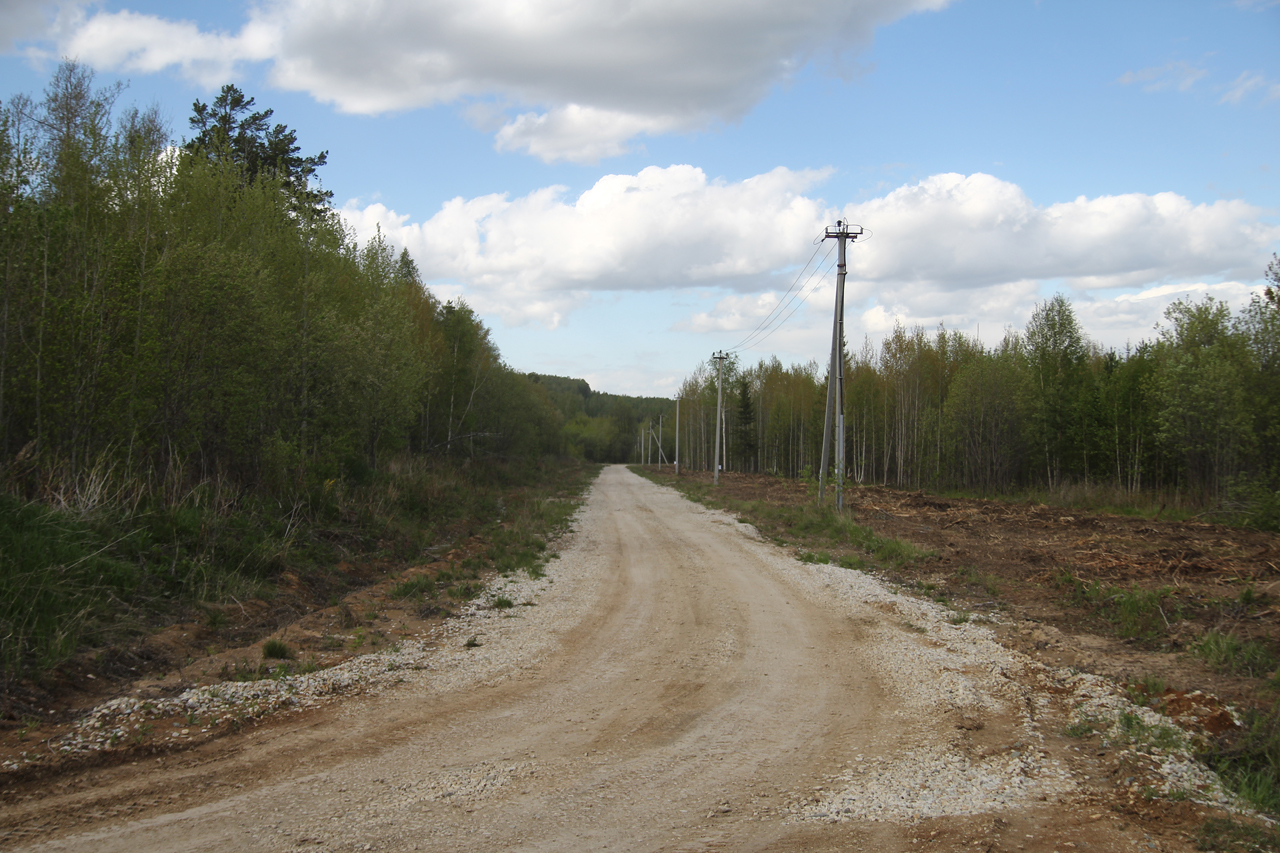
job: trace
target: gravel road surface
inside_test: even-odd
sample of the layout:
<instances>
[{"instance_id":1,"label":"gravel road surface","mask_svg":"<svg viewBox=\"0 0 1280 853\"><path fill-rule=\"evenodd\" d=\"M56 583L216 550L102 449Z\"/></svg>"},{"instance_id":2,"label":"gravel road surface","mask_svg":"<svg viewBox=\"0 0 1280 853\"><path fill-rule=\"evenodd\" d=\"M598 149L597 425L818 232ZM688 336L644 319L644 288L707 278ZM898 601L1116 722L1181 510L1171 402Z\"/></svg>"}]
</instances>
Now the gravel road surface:
<instances>
[{"instance_id":1,"label":"gravel road surface","mask_svg":"<svg viewBox=\"0 0 1280 853\"><path fill-rule=\"evenodd\" d=\"M546 580L513 582L495 592L532 606L478 611L401 656L381 689L282 716L252 730L182 753L84 773L16 806L28 829L3 846L13 849L120 851L368 850L515 851L875 850L1190 850L1179 838L1154 838L1094 804L1095 764L1060 733L1078 707L1115 704L1114 690L1096 678L1052 671L996 644L984 626L958 622L947 609L896 594L868 574L800 563L730 516L702 508L615 465L599 478ZM1185 760L1164 755L1154 784L1213 800L1215 780ZM389 672L388 657L369 656L364 665Z\"/></svg>"}]
</instances>

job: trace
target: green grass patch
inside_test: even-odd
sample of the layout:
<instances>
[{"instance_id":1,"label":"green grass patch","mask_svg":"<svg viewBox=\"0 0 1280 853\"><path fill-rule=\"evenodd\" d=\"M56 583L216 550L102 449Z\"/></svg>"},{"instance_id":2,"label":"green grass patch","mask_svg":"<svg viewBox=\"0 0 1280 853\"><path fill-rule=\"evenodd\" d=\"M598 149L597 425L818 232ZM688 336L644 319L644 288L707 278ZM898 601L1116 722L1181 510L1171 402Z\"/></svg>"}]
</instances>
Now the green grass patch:
<instances>
[{"instance_id":1,"label":"green grass patch","mask_svg":"<svg viewBox=\"0 0 1280 853\"><path fill-rule=\"evenodd\" d=\"M1112 624L1120 637L1153 640L1167 634L1171 622L1181 619L1181 606L1174 596L1174 588L1143 589L1136 586L1124 588L1104 584L1096 580L1086 583L1064 570L1056 575L1054 582L1060 588L1065 589L1071 602L1077 606L1085 607Z\"/></svg>"},{"instance_id":2,"label":"green grass patch","mask_svg":"<svg viewBox=\"0 0 1280 853\"><path fill-rule=\"evenodd\" d=\"M1280 829L1270 826L1248 823L1235 819L1214 817L1206 820L1196 835L1196 849L1202 851L1216 851L1216 853L1274 853L1280 849Z\"/></svg>"},{"instance_id":3,"label":"green grass patch","mask_svg":"<svg viewBox=\"0 0 1280 853\"><path fill-rule=\"evenodd\" d=\"M1191 648L1194 653L1213 667L1223 672L1260 678L1275 672L1278 663L1274 648L1271 644L1256 640L1242 640L1234 635L1211 631L1201 637Z\"/></svg>"},{"instance_id":4,"label":"green grass patch","mask_svg":"<svg viewBox=\"0 0 1280 853\"><path fill-rule=\"evenodd\" d=\"M119 618L120 602L129 600L145 579L144 570L111 554L111 534L70 515L0 495L0 667L7 676L54 666L69 657L84 638L106 639L102 634Z\"/></svg>"},{"instance_id":5,"label":"green grass patch","mask_svg":"<svg viewBox=\"0 0 1280 853\"><path fill-rule=\"evenodd\" d=\"M447 592L448 596L457 601L469 601L479 596L483 590L482 584L475 582L463 582L450 587Z\"/></svg>"},{"instance_id":6,"label":"green grass patch","mask_svg":"<svg viewBox=\"0 0 1280 853\"><path fill-rule=\"evenodd\" d=\"M1257 809L1272 816L1280 815L1280 709L1272 708L1267 710L1251 709L1244 712L1243 726L1241 730L1220 740L1212 749L1201 755L1202 759L1218 773L1228 787Z\"/></svg>"},{"instance_id":7,"label":"green grass patch","mask_svg":"<svg viewBox=\"0 0 1280 853\"><path fill-rule=\"evenodd\" d=\"M399 600L410 598L418 599L434 597L436 590L436 580L426 575L421 575L409 580L398 583L392 587L389 593L391 598Z\"/></svg>"},{"instance_id":8,"label":"green grass patch","mask_svg":"<svg viewBox=\"0 0 1280 853\"><path fill-rule=\"evenodd\" d=\"M292 659L294 656L292 651L289 647L283 640L276 638L268 639L264 644L262 653L264 658L284 660Z\"/></svg>"},{"instance_id":9,"label":"green grass patch","mask_svg":"<svg viewBox=\"0 0 1280 853\"><path fill-rule=\"evenodd\" d=\"M737 500L717 493L709 484L681 480L674 485L687 498L723 509L753 524L765 535L775 540L781 537L814 545L820 542L830 547L854 552L853 557L861 557L884 567L899 568L933 557L934 553L904 541L880 536L869 528L858 524L846 513L837 510L829 503L819 506L815 504L789 505ZM802 551L816 557L828 552L809 547ZM864 568L861 564L841 559L840 564L848 568ZM632 470L644 477L651 473L635 465Z\"/></svg>"},{"instance_id":10,"label":"green grass patch","mask_svg":"<svg viewBox=\"0 0 1280 853\"><path fill-rule=\"evenodd\" d=\"M1120 736L1127 743L1142 747L1151 747L1169 751L1180 749L1186 745L1185 735L1175 727L1161 724L1147 723L1140 715L1133 712L1122 712L1117 719Z\"/></svg>"},{"instance_id":11,"label":"green grass patch","mask_svg":"<svg viewBox=\"0 0 1280 853\"><path fill-rule=\"evenodd\" d=\"M477 557L446 583L435 585L426 577L400 582L391 591L398 598L430 598L438 589L451 588L454 598L472 598L479 590L473 583L496 556L500 569L538 574L549 555L546 543L568 528L581 495L600 469L561 460L458 463L437 458L403 456L353 478L315 476L257 491L217 479L180 487L117 476L103 500L68 474L48 485L71 510L51 508L0 493L0 688L17 679L38 677L79 651L112 647L148 631L199 614L212 630L230 629L240 610L222 605L251 598L269 600L277 595L276 581L286 569L297 574L319 602L338 603L356 585L380 580L375 574L354 578L334 567L341 562L384 561L389 572L417 563L439 546L501 531L485 558ZM343 628L353 628L359 617L342 607Z\"/></svg>"},{"instance_id":12,"label":"green grass patch","mask_svg":"<svg viewBox=\"0 0 1280 853\"><path fill-rule=\"evenodd\" d=\"M1081 717L1073 722L1064 729L1064 735L1074 738L1083 738L1100 731L1102 724L1096 719L1089 717Z\"/></svg>"}]
</instances>

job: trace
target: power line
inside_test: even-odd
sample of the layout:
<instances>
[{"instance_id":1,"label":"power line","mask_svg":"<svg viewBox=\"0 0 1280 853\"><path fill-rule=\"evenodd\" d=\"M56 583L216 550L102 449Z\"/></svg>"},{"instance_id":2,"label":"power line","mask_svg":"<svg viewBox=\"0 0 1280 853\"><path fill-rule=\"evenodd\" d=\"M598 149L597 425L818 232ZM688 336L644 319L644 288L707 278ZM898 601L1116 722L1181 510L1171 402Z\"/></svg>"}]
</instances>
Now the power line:
<instances>
[{"instance_id":1,"label":"power line","mask_svg":"<svg viewBox=\"0 0 1280 853\"><path fill-rule=\"evenodd\" d=\"M813 253L805 264L797 274L795 278L775 307L769 313L743 340L733 347L730 351L736 351L748 345L749 340L769 324L774 314L780 312L787 303L787 298L795 288L813 260L821 250L824 242L820 237ZM824 264L832 251L829 247L827 253L822 262ZM811 280L814 273L810 273ZM808 286L808 279L804 285Z\"/></svg>"},{"instance_id":2,"label":"power line","mask_svg":"<svg viewBox=\"0 0 1280 853\"><path fill-rule=\"evenodd\" d=\"M807 293L799 294L791 300L794 304L790 311L785 316L780 318L777 323L762 336L744 347L740 346L734 349L751 348L761 344L790 319L799 308L806 303L808 297L816 291L817 287L827 280L832 268L828 266ZM830 255L830 249L827 256L822 260L825 265Z\"/></svg>"},{"instance_id":3,"label":"power line","mask_svg":"<svg viewBox=\"0 0 1280 853\"><path fill-rule=\"evenodd\" d=\"M761 344L786 323L826 279L833 267L826 264L835 248L831 245L821 263L816 267L800 290L788 300L786 298L796 286L794 281L778 304L760 324L738 344L731 348L732 352L753 348ZM871 231L860 226L850 226L858 230L858 235L863 243L874 235ZM830 235L825 232L815 239L815 243L823 244ZM811 288L810 283L825 264L825 269ZM812 261L816 251L797 276L796 281ZM791 310L783 316L779 313L791 304ZM776 311L780 317L774 322L770 321ZM762 336L755 338L762 331Z\"/></svg>"},{"instance_id":4,"label":"power line","mask_svg":"<svg viewBox=\"0 0 1280 853\"><path fill-rule=\"evenodd\" d=\"M822 247L821 242L806 263L797 274L793 281L774 307L743 340L730 349L736 351L750 345L752 338L770 325L775 315L780 313L799 293L792 295L798 283ZM801 286L800 291L804 289L817 271L826 261L830 254L829 248L827 254L805 281L805 285Z\"/></svg>"}]
</instances>

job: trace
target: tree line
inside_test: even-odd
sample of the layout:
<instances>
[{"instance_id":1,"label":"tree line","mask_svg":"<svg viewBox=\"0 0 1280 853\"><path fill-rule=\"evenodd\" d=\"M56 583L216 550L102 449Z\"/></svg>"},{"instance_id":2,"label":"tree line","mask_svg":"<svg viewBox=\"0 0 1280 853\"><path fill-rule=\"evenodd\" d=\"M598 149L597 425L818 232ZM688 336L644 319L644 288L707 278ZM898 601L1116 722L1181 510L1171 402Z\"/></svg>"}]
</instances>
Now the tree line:
<instances>
[{"instance_id":1,"label":"tree line","mask_svg":"<svg viewBox=\"0 0 1280 853\"><path fill-rule=\"evenodd\" d=\"M0 108L0 460L10 460L11 478L31 497L57 489L56 482L96 468L121 473L160 489L220 476L272 491L337 477L364 478L394 455L409 453L466 459L527 457L573 451L603 461L626 457L630 445L591 437L599 423L640 417L624 400L595 399L590 413L558 392L546 378L522 374L504 363L488 329L463 301L441 302L424 285L413 259L378 236L361 245L339 218L317 177L328 153L302 155L295 133L231 84L210 104L195 102L189 121L192 138L177 144L156 109L117 109L120 86L98 87L90 70L69 61L56 70L41 97L16 96Z\"/></svg>"},{"instance_id":2,"label":"tree line","mask_svg":"<svg viewBox=\"0 0 1280 853\"><path fill-rule=\"evenodd\" d=\"M1025 330L1011 330L992 348L958 331L897 327L876 348L868 338L856 352L845 352L847 478L854 483L1000 493L1030 488L1055 490L1075 484L1112 486L1130 494L1152 493L1193 504L1275 506L1280 475L1274 448L1280 436L1280 313L1277 290L1269 289L1238 311L1211 297L1173 302L1154 338L1120 351L1099 346L1084 334L1069 300L1060 294L1037 306ZM728 469L795 477L816 472L820 464L827 377L815 362L784 368L775 357L748 367L732 356L724 364L725 423L723 431ZM705 470L712 465L716 403L716 364L709 360L697 366L681 387L681 462ZM1272 261L1266 278L1280 286L1280 261Z\"/></svg>"}]
</instances>

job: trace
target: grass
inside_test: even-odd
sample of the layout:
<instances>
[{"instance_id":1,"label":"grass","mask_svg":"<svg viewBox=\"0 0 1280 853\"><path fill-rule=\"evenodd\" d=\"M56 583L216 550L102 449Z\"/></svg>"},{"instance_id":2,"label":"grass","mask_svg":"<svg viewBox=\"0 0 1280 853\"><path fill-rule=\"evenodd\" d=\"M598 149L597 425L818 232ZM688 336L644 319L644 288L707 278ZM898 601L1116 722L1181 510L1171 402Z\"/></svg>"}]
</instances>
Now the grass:
<instances>
[{"instance_id":1,"label":"grass","mask_svg":"<svg viewBox=\"0 0 1280 853\"><path fill-rule=\"evenodd\" d=\"M994 599L1000 597L1000 588L996 576L982 572L970 567L960 567L955 572L955 577L962 583L982 589Z\"/></svg>"},{"instance_id":2,"label":"grass","mask_svg":"<svg viewBox=\"0 0 1280 853\"><path fill-rule=\"evenodd\" d=\"M1205 821L1196 838L1196 849L1202 851L1216 851L1216 853L1272 853L1280 849L1280 828L1244 822L1240 820L1214 817Z\"/></svg>"},{"instance_id":3,"label":"grass","mask_svg":"<svg viewBox=\"0 0 1280 853\"><path fill-rule=\"evenodd\" d=\"M1102 723L1096 719L1089 717L1081 717L1070 724L1065 728L1063 733L1068 737L1075 738L1083 738L1102 730Z\"/></svg>"},{"instance_id":4,"label":"grass","mask_svg":"<svg viewBox=\"0 0 1280 853\"><path fill-rule=\"evenodd\" d=\"M1084 738L1096 733L1101 734L1110 742L1133 746L1143 750L1154 748L1169 751L1181 749L1186 746L1186 736L1174 726L1146 722L1141 715L1130 711L1120 712L1114 723L1093 716L1080 716L1064 729L1064 735L1074 738Z\"/></svg>"},{"instance_id":5,"label":"grass","mask_svg":"<svg viewBox=\"0 0 1280 853\"><path fill-rule=\"evenodd\" d=\"M469 601L479 596L483 590L483 586L477 582L464 582L453 586L448 589L447 593L450 598L459 601Z\"/></svg>"},{"instance_id":6,"label":"grass","mask_svg":"<svg viewBox=\"0 0 1280 853\"><path fill-rule=\"evenodd\" d=\"M1086 583L1065 570L1061 570L1054 578L1055 585L1066 590L1068 597L1074 605L1089 609L1113 625L1119 637L1154 640L1167 634L1171 622L1181 619L1181 606L1174 597L1175 590L1171 587L1145 589L1135 586L1126 589L1094 580Z\"/></svg>"},{"instance_id":7,"label":"grass","mask_svg":"<svg viewBox=\"0 0 1280 853\"><path fill-rule=\"evenodd\" d=\"M6 494L0 479L0 690L19 679L39 679L78 652L125 644L147 632L197 614L212 631L230 629L238 611L222 606L251 598L269 600L278 594L276 582L287 568L323 601L337 602L351 590L349 577L334 565L379 559L388 573L419 562L427 549L482 534L493 543L488 556L500 571L526 570L536 577L549 557L546 543L567 528L581 492L599 469L551 459L541 463L484 461L465 466L447 460L403 456L357 483L331 477L289 485L278 493L248 490L224 477L188 484L150 484L101 465L80 476L53 473L43 482L45 504ZM431 580L424 578L398 584L392 593L407 598L432 597ZM479 570L489 567L478 557L473 576L452 589L454 598L473 598ZM360 618L342 605L343 629L353 628Z\"/></svg>"},{"instance_id":8,"label":"grass","mask_svg":"<svg viewBox=\"0 0 1280 853\"><path fill-rule=\"evenodd\" d=\"M1200 757L1212 768L1220 774L1225 784L1257 809L1272 816L1280 815L1280 709L1273 708L1268 710L1252 709L1245 711L1242 729L1235 735L1221 741Z\"/></svg>"},{"instance_id":9,"label":"grass","mask_svg":"<svg viewBox=\"0 0 1280 853\"><path fill-rule=\"evenodd\" d=\"M45 669L67 659L84 636L103 636L109 630L114 608L145 580L142 570L112 554L109 532L74 516L0 495L0 668L6 673Z\"/></svg>"},{"instance_id":10,"label":"grass","mask_svg":"<svg viewBox=\"0 0 1280 853\"><path fill-rule=\"evenodd\" d=\"M999 501L1005 503L1027 503L1051 505L1083 511L1148 518L1158 518L1168 521L1181 521L1192 517L1199 509L1187 502L1174 500L1169 496L1153 492L1136 492L1111 484L1092 482L1070 482L1053 489L1024 489L995 494L989 494L957 490L944 490L940 495L953 498L974 498Z\"/></svg>"},{"instance_id":11,"label":"grass","mask_svg":"<svg viewBox=\"0 0 1280 853\"><path fill-rule=\"evenodd\" d=\"M1172 726L1148 723L1139 715L1133 712L1121 712L1117 721L1121 738L1124 742L1141 747L1152 747L1168 751L1180 749L1186 745L1186 737L1181 731Z\"/></svg>"},{"instance_id":12,"label":"grass","mask_svg":"<svg viewBox=\"0 0 1280 853\"><path fill-rule=\"evenodd\" d=\"M262 653L264 658L283 660L288 660L293 658L294 654L287 644L282 640L277 638L273 638L266 641L263 646Z\"/></svg>"},{"instance_id":13,"label":"grass","mask_svg":"<svg viewBox=\"0 0 1280 853\"><path fill-rule=\"evenodd\" d=\"M436 591L436 580L429 576L421 575L406 581L401 582L392 587L389 593L391 598L399 600L409 598L419 599L426 598L434 598Z\"/></svg>"},{"instance_id":14,"label":"grass","mask_svg":"<svg viewBox=\"0 0 1280 853\"><path fill-rule=\"evenodd\" d=\"M754 524L762 533L775 541L796 541L812 546L822 543L826 548L807 547L800 553L800 560L808 562L836 563L847 568L862 569L871 563L889 568L898 568L931 558L935 554L904 541L880 536L869 528L855 523L850 516L837 510L828 503L821 506L811 503L791 505L739 500L715 491L710 484L686 480L674 484L688 499L728 511L740 520ZM642 476L650 477L651 472L638 465L631 469ZM833 559L831 549L847 550L853 552Z\"/></svg>"},{"instance_id":15,"label":"grass","mask_svg":"<svg viewBox=\"0 0 1280 853\"><path fill-rule=\"evenodd\" d=\"M494 598L491 604L492 608L497 609L509 609L515 606L513 600L504 596L499 596Z\"/></svg>"},{"instance_id":16,"label":"grass","mask_svg":"<svg viewBox=\"0 0 1280 853\"><path fill-rule=\"evenodd\" d=\"M1140 679L1134 680L1125 684L1126 695L1131 703L1141 706L1151 706L1155 703L1163 704L1162 696L1167 688L1167 682L1158 676L1148 675Z\"/></svg>"},{"instance_id":17,"label":"grass","mask_svg":"<svg viewBox=\"0 0 1280 853\"><path fill-rule=\"evenodd\" d=\"M1277 669L1278 661L1272 645L1258 640L1242 640L1234 635L1211 631L1201 637L1192 647L1193 653L1221 672L1260 678L1267 676Z\"/></svg>"}]
</instances>

